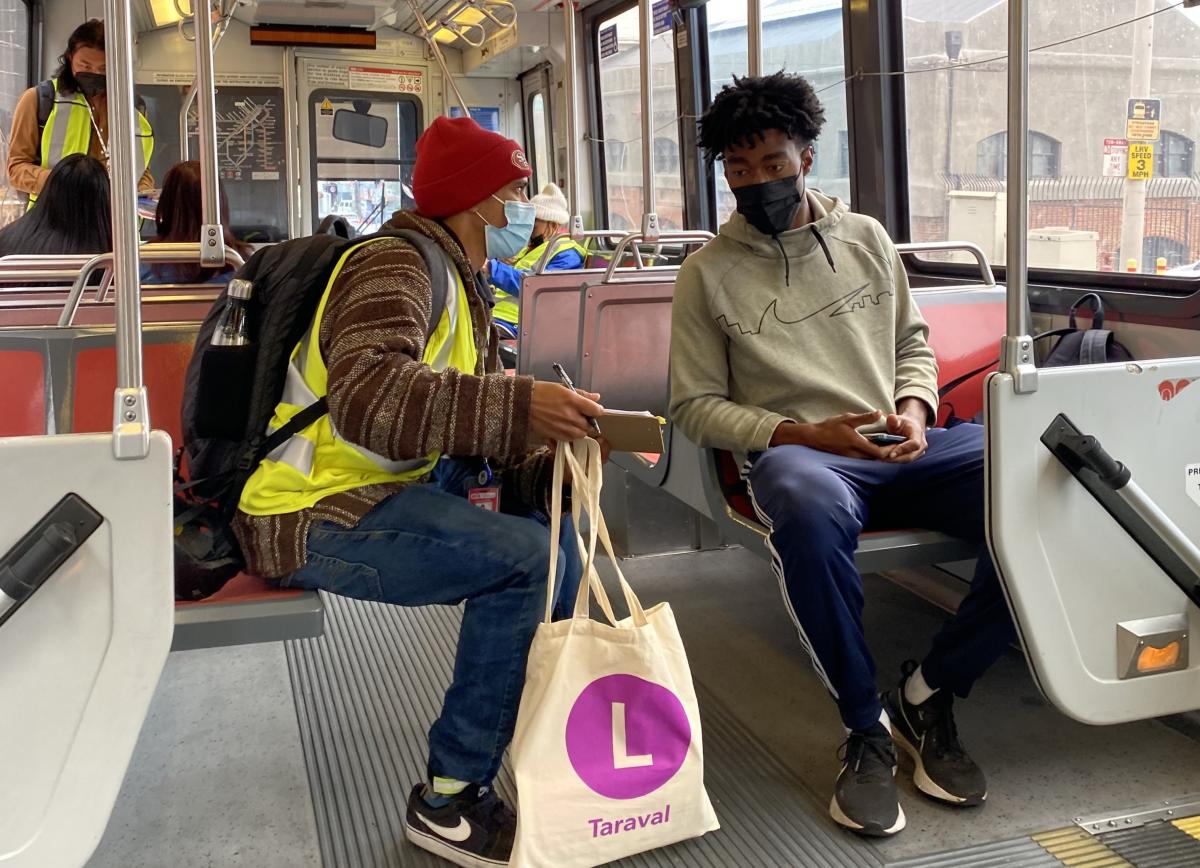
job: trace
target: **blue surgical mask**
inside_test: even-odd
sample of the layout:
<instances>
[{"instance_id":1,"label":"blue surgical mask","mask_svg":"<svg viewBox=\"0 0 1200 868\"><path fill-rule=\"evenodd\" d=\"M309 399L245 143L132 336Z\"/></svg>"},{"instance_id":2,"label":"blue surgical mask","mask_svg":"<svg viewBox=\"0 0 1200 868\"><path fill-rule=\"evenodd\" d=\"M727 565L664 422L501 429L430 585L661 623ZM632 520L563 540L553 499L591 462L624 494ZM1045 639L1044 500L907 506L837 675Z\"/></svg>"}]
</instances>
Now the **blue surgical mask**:
<instances>
[{"instance_id":1,"label":"blue surgical mask","mask_svg":"<svg viewBox=\"0 0 1200 868\"><path fill-rule=\"evenodd\" d=\"M536 207L531 203L509 200L503 202L507 225L503 227L495 227L488 223L485 228L486 249L488 258L499 259L511 259L523 250L530 240L536 218ZM484 218L476 212L480 219Z\"/></svg>"}]
</instances>

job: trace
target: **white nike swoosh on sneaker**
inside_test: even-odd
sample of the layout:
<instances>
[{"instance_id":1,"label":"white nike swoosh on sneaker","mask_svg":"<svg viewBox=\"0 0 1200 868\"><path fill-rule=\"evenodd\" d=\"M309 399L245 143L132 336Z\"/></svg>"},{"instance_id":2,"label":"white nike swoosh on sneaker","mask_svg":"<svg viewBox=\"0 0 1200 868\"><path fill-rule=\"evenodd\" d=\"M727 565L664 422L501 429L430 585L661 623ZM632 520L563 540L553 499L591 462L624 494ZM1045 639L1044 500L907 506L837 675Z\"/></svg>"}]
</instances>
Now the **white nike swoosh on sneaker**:
<instances>
[{"instance_id":1,"label":"white nike swoosh on sneaker","mask_svg":"<svg viewBox=\"0 0 1200 868\"><path fill-rule=\"evenodd\" d=\"M443 826L434 822L422 815L417 810L417 815L424 825L445 839L460 843L466 841L472 833L471 826L465 818L460 817L457 825L452 827Z\"/></svg>"}]
</instances>

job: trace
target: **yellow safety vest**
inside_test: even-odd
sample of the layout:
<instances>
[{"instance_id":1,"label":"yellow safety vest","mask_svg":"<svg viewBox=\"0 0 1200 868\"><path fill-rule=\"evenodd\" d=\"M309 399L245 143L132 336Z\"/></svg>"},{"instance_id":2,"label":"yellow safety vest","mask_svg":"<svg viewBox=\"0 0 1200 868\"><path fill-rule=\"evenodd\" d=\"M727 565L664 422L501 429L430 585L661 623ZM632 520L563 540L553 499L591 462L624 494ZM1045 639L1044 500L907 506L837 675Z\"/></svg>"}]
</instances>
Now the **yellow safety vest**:
<instances>
[{"instance_id":1,"label":"yellow safety vest","mask_svg":"<svg viewBox=\"0 0 1200 868\"><path fill-rule=\"evenodd\" d=\"M88 153L93 132L90 107L81 93L59 94L57 79L52 79L56 96L41 136L41 167L51 169L67 155ZM137 178L141 178L152 157L154 145L152 128L144 115L138 112L140 149ZM29 207L33 205L38 196L30 194Z\"/></svg>"},{"instance_id":2,"label":"yellow safety vest","mask_svg":"<svg viewBox=\"0 0 1200 868\"><path fill-rule=\"evenodd\" d=\"M240 498L239 510L251 515L273 515L291 513L309 508L330 495L369 485L416 481L430 472L440 457L437 452L416 460L393 461L340 437L328 413L316 422L296 434L266 458L247 481ZM331 288L351 255L372 240L350 248L340 259L330 278L311 327L292 353L283 395L268 429L277 430L303 409L328 394L328 372L320 352L318 335ZM446 266L454 277L440 321L427 342L422 361L438 372L451 368L474 374L478 358L466 289L457 269L447 260Z\"/></svg>"},{"instance_id":3,"label":"yellow safety vest","mask_svg":"<svg viewBox=\"0 0 1200 868\"><path fill-rule=\"evenodd\" d=\"M496 294L496 304L493 311L493 318L516 324L519 320L519 303L517 298L504 291L497 289ZM550 241L545 241L536 248L528 249L519 256L513 267L519 270L529 271L536 267ZM586 264L588 251L574 240L570 240L561 246L556 254L570 250L575 250L582 258Z\"/></svg>"}]
</instances>

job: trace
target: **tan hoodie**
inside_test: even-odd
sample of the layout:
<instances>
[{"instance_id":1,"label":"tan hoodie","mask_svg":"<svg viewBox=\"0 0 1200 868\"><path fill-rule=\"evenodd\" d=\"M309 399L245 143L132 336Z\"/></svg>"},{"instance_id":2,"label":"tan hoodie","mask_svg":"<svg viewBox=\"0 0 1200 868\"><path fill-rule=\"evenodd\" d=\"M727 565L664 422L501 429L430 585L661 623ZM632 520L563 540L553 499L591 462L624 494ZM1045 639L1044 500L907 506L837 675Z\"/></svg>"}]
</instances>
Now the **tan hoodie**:
<instances>
[{"instance_id":1,"label":"tan hoodie","mask_svg":"<svg viewBox=\"0 0 1200 868\"><path fill-rule=\"evenodd\" d=\"M737 212L721 228L718 237L684 261L678 277L673 306L671 361L671 413L673 420L695 443L742 453L766 449L776 427L783 421L816 422L845 412L894 411L901 398L918 397L935 413L937 405L937 364L927 341L928 329L912 297L903 264L881 224L869 217L849 212L845 203L810 190L807 195L815 222L772 238L756 230Z\"/></svg>"}]
</instances>

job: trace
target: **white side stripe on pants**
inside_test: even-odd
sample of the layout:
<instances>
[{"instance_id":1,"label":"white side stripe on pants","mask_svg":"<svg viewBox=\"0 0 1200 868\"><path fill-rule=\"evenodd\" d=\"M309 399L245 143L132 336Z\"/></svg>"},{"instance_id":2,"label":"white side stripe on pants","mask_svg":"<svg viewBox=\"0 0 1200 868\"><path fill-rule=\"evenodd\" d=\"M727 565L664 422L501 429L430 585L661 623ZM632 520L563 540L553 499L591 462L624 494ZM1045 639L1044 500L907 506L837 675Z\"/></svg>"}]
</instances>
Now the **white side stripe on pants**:
<instances>
[{"instance_id":1,"label":"white side stripe on pants","mask_svg":"<svg viewBox=\"0 0 1200 868\"><path fill-rule=\"evenodd\" d=\"M772 568L776 576L786 609L797 630L802 645L809 655L817 675L830 693L835 701L840 698L816 653L796 613L789 595L783 569L782 560L772 542L773 530L773 522L757 502L748 478L746 479L747 491L758 519L769 531L764 543L771 554Z\"/></svg>"}]
</instances>

